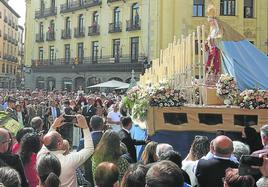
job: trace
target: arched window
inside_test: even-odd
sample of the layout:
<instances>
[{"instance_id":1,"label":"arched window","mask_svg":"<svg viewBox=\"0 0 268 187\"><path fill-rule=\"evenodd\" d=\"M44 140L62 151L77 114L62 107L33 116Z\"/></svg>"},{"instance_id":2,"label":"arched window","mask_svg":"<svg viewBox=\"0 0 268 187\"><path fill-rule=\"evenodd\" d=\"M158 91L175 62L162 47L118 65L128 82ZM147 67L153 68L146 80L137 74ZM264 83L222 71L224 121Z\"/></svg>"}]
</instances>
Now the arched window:
<instances>
[{"instance_id":1,"label":"arched window","mask_svg":"<svg viewBox=\"0 0 268 187\"><path fill-rule=\"evenodd\" d=\"M65 21L65 26L66 32L70 31L71 25L70 17L67 17Z\"/></svg>"},{"instance_id":2,"label":"arched window","mask_svg":"<svg viewBox=\"0 0 268 187\"><path fill-rule=\"evenodd\" d=\"M80 14L79 17L78 24L79 32L82 32L83 31L84 23L84 18L83 14Z\"/></svg>"},{"instance_id":3,"label":"arched window","mask_svg":"<svg viewBox=\"0 0 268 187\"><path fill-rule=\"evenodd\" d=\"M93 13L92 20L93 25L97 25L99 22L99 13L96 11Z\"/></svg>"},{"instance_id":4,"label":"arched window","mask_svg":"<svg viewBox=\"0 0 268 187\"><path fill-rule=\"evenodd\" d=\"M236 0L221 0L220 3L220 15L227 16L235 16L236 6Z\"/></svg>"},{"instance_id":5,"label":"arched window","mask_svg":"<svg viewBox=\"0 0 268 187\"><path fill-rule=\"evenodd\" d=\"M49 32L54 32L55 24L54 20L52 20L51 19L50 24Z\"/></svg>"},{"instance_id":6,"label":"arched window","mask_svg":"<svg viewBox=\"0 0 268 187\"><path fill-rule=\"evenodd\" d=\"M115 27L119 27L120 25L120 11L119 7L116 7L114 10L114 23Z\"/></svg>"},{"instance_id":7,"label":"arched window","mask_svg":"<svg viewBox=\"0 0 268 187\"><path fill-rule=\"evenodd\" d=\"M133 23L137 23L135 22L139 21L140 17L139 18L140 13L139 15L139 10L140 8L138 3L134 3L132 6L132 12L131 10L132 19Z\"/></svg>"}]
</instances>

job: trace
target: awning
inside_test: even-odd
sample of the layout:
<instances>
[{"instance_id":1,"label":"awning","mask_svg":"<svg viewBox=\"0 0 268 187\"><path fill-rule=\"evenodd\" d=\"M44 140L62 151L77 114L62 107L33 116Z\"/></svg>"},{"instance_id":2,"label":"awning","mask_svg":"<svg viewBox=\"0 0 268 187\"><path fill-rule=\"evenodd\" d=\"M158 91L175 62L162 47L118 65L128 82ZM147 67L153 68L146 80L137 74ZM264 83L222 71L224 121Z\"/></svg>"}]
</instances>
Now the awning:
<instances>
[{"instance_id":1,"label":"awning","mask_svg":"<svg viewBox=\"0 0 268 187\"><path fill-rule=\"evenodd\" d=\"M102 83L87 87L88 88L114 88L125 87L129 87L129 84L127 83L122 82L114 80L109 81L105 82Z\"/></svg>"}]
</instances>

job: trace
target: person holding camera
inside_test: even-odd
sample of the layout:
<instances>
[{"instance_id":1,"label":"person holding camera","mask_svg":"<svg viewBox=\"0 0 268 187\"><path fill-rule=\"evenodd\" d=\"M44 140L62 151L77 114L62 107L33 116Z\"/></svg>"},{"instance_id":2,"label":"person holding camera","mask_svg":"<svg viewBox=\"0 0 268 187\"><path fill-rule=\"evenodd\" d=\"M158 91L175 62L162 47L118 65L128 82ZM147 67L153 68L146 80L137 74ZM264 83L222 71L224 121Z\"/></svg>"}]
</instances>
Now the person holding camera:
<instances>
[{"instance_id":1,"label":"person holding camera","mask_svg":"<svg viewBox=\"0 0 268 187\"><path fill-rule=\"evenodd\" d=\"M84 135L84 148L77 152L73 152L65 156L63 150L64 146L63 139L60 134L56 130L63 125L64 117L62 116L56 118L49 131L44 137L43 141L44 145L40 152L38 153L38 157L42 155L43 153L48 151L52 153L60 160L62 171L65 171L60 175L61 187L77 187L76 169L80 166L93 154L94 150L93 142L91 136L85 117L81 115L76 115L77 124L76 124L79 128L83 129Z\"/></svg>"}]
</instances>

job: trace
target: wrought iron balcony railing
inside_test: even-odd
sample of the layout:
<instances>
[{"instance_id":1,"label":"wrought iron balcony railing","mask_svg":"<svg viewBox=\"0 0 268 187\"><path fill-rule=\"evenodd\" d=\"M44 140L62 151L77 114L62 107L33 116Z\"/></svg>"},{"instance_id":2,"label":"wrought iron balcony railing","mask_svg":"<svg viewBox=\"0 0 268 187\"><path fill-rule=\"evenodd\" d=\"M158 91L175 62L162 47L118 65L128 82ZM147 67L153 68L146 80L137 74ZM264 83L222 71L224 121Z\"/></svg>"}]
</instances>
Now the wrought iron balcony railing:
<instances>
[{"instance_id":1,"label":"wrought iron balcony railing","mask_svg":"<svg viewBox=\"0 0 268 187\"><path fill-rule=\"evenodd\" d=\"M113 33L122 32L122 23L120 22L116 22L114 23L110 23L109 26L109 33Z\"/></svg>"},{"instance_id":2,"label":"wrought iron balcony railing","mask_svg":"<svg viewBox=\"0 0 268 187\"><path fill-rule=\"evenodd\" d=\"M88 8L101 5L102 3L102 1L100 0L87 0L84 4L84 8Z\"/></svg>"},{"instance_id":3,"label":"wrought iron balcony railing","mask_svg":"<svg viewBox=\"0 0 268 187\"><path fill-rule=\"evenodd\" d=\"M122 1L124 0L107 0L107 3L112 3Z\"/></svg>"},{"instance_id":4,"label":"wrought iron balcony railing","mask_svg":"<svg viewBox=\"0 0 268 187\"><path fill-rule=\"evenodd\" d=\"M53 16L57 15L57 8L55 7L51 7L43 10L39 10L35 12L35 19L39 19L44 18L51 16Z\"/></svg>"},{"instance_id":5,"label":"wrought iron balcony railing","mask_svg":"<svg viewBox=\"0 0 268 187\"><path fill-rule=\"evenodd\" d=\"M42 34L38 33L37 35L36 33L36 41L37 43L44 42L44 34Z\"/></svg>"},{"instance_id":6,"label":"wrought iron balcony railing","mask_svg":"<svg viewBox=\"0 0 268 187\"><path fill-rule=\"evenodd\" d=\"M119 63L115 63L113 57L111 56L95 57L84 57L83 59L79 59L79 61L84 62L79 64L75 64L75 62L77 58L68 58L54 59L32 60L32 68L37 72L57 72L59 71L68 73L69 72L83 72L90 71L94 72L98 71L113 72L130 72L133 70L136 72L142 72L144 67L143 63L145 56L141 55L140 55L136 61L132 60L131 55L124 55L126 56L121 56L119 60Z\"/></svg>"},{"instance_id":7,"label":"wrought iron balcony railing","mask_svg":"<svg viewBox=\"0 0 268 187\"><path fill-rule=\"evenodd\" d=\"M55 41L55 32L53 31L48 31L46 34L46 41Z\"/></svg>"},{"instance_id":8,"label":"wrought iron balcony railing","mask_svg":"<svg viewBox=\"0 0 268 187\"><path fill-rule=\"evenodd\" d=\"M74 29L74 37L76 38L80 38L85 37L85 28L83 27L78 28L80 27Z\"/></svg>"},{"instance_id":9,"label":"wrought iron balcony railing","mask_svg":"<svg viewBox=\"0 0 268 187\"><path fill-rule=\"evenodd\" d=\"M141 30L141 20L139 19L135 20L127 20L126 24L127 23L126 31L132 31Z\"/></svg>"},{"instance_id":10,"label":"wrought iron balcony railing","mask_svg":"<svg viewBox=\"0 0 268 187\"><path fill-rule=\"evenodd\" d=\"M88 36L93 36L101 34L100 33L100 26L98 25L91 25L93 26L89 26L88 29Z\"/></svg>"},{"instance_id":11,"label":"wrought iron balcony railing","mask_svg":"<svg viewBox=\"0 0 268 187\"><path fill-rule=\"evenodd\" d=\"M75 11L96 6L101 5L102 1L100 0L91 0L83 1L78 0L68 3L62 4L61 7L60 12L62 13L66 13Z\"/></svg>"},{"instance_id":12,"label":"wrought iron balcony railing","mask_svg":"<svg viewBox=\"0 0 268 187\"><path fill-rule=\"evenodd\" d=\"M72 35L71 34L71 29L63 29L61 35L61 39L71 39Z\"/></svg>"}]
</instances>

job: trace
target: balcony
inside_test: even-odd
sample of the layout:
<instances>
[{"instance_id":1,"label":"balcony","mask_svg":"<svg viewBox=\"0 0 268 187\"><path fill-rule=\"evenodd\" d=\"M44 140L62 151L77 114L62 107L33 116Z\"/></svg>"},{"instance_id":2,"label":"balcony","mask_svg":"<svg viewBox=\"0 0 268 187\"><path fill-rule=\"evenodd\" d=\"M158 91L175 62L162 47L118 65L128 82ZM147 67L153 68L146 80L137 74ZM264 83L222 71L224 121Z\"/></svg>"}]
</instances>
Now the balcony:
<instances>
[{"instance_id":1,"label":"balcony","mask_svg":"<svg viewBox=\"0 0 268 187\"><path fill-rule=\"evenodd\" d=\"M46 34L46 41L55 41L55 32L53 31L48 31Z\"/></svg>"},{"instance_id":2,"label":"balcony","mask_svg":"<svg viewBox=\"0 0 268 187\"><path fill-rule=\"evenodd\" d=\"M62 29L61 38L62 39L71 39L71 29L64 29L63 31Z\"/></svg>"},{"instance_id":3,"label":"balcony","mask_svg":"<svg viewBox=\"0 0 268 187\"><path fill-rule=\"evenodd\" d=\"M101 5L101 0L89 0L85 2L81 2L78 0L76 1L74 1L68 4L66 3L61 5L61 8L60 13L66 13L75 11L83 9Z\"/></svg>"},{"instance_id":4,"label":"balcony","mask_svg":"<svg viewBox=\"0 0 268 187\"><path fill-rule=\"evenodd\" d=\"M84 8L88 8L101 5L102 3L102 1L100 0L89 0L84 3Z\"/></svg>"},{"instance_id":5,"label":"balcony","mask_svg":"<svg viewBox=\"0 0 268 187\"><path fill-rule=\"evenodd\" d=\"M12 37L10 36L9 35L7 41L11 43L12 43Z\"/></svg>"},{"instance_id":6,"label":"balcony","mask_svg":"<svg viewBox=\"0 0 268 187\"><path fill-rule=\"evenodd\" d=\"M107 0L107 3L112 3L122 1L124 0Z\"/></svg>"},{"instance_id":7,"label":"balcony","mask_svg":"<svg viewBox=\"0 0 268 187\"><path fill-rule=\"evenodd\" d=\"M35 12L35 19L39 19L48 17L57 15L57 8L55 7L51 7L43 10L40 10Z\"/></svg>"},{"instance_id":8,"label":"balcony","mask_svg":"<svg viewBox=\"0 0 268 187\"><path fill-rule=\"evenodd\" d=\"M43 72L48 73L46 72L56 73L60 71L63 72L67 73L78 72L130 72L133 70L136 72L142 72L143 70L143 63L144 55L140 55L136 63L132 63L133 61L130 56L131 55L127 55L119 58L119 63L114 63L114 58L111 56L107 56L100 58L85 57L82 64L74 65L74 58L67 59L61 58L63 59L53 59L55 60L45 59L41 61L39 60L32 60L32 67L35 72ZM97 59L97 64L96 62Z\"/></svg>"},{"instance_id":9,"label":"balcony","mask_svg":"<svg viewBox=\"0 0 268 187\"><path fill-rule=\"evenodd\" d=\"M36 34L36 41L37 43L44 42L44 34Z\"/></svg>"},{"instance_id":10,"label":"balcony","mask_svg":"<svg viewBox=\"0 0 268 187\"><path fill-rule=\"evenodd\" d=\"M3 59L11 62L16 62L14 63L18 62L18 58L12 55L10 55L4 54L3 57Z\"/></svg>"},{"instance_id":11,"label":"balcony","mask_svg":"<svg viewBox=\"0 0 268 187\"><path fill-rule=\"evenodd\" d=\"M8 21L8 19L6 15L4 18L4 22L7 23Z\"/></svg>"},{"instance_id":12,"label":"balcony","mask_svg":"<svg viewBox=\"0 0 268 187\"><path fill-rule=\"evenodd\" d=\"M91 36L100 35L100 26L98 25L92 25L94 26L89 26L88 29L88 36Z\"/></svg>"},{"instance_id":13,"label":"balcony","mask_svg":"<svg viewBox=\"0 0 268 187\"><path fill-rule=\"evenodd\" d=\"M115 33L122 32L122 23L120 22L116 23L110 23L109 26L109 33Z\"/></svg>"},{"instance_id":14,"label":"balcony","mask_svg":"<svg viewBox=\"0 0 268 187\"><path fill-rule=\"evenodd\" d=\"M83 27L81 28L75 28L74 31L74 37L76 38L80 38L85 37L85 28Z\"/></svg>"},{"instance_id":15,"label":"balcony","mask_svg":"<svg viewBox=\"0 0 268 187\"><path fill-rule=\"evenodd\" d=\"M127 23L126 31L134 31L141 30L141 20L139 19L135 20L127 20L126 24Z\"/></svg>"}]
</instances>

